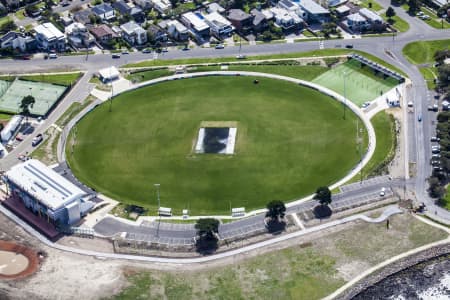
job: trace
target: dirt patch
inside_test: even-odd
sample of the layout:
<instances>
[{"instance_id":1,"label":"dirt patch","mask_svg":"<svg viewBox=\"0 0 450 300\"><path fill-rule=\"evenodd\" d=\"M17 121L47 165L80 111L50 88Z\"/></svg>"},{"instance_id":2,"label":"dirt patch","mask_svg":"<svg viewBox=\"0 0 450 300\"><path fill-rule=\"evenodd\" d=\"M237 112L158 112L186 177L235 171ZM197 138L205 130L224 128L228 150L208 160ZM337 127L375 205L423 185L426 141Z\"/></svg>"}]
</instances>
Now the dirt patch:
<instances>
[{"instance_id":1,"label":"dirt patch","mask_svg":"<svg viewBox=\"0 0 450 300\"><path fill-rule=\"evenodd\" d=\"M28 266L22 271L16 274L8 275L4 274L0 274L0 279L20 279L31 275L36 272L40 264L39 255L33 250L25 246L11 242L0 240L0 250L11 252L25 256L28 260Z\"/></svg>"}]
</instances>

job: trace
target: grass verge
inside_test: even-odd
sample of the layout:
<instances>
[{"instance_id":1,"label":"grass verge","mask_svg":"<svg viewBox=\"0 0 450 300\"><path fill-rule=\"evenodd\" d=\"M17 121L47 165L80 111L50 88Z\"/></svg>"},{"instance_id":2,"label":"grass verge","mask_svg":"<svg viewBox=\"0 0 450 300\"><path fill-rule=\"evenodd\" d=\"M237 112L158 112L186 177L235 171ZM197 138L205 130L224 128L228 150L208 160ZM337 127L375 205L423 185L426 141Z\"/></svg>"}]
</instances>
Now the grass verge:
<instances>
[{"instance_id":1,"label":"grass verge","mask_svg":"<svg viewBox=\"0 0 450 300\"><path fill-rule=\"evenodd\" d=\"M448 48L450 44L450 38L445 40L423 41L418 41L407 44L402 50L403 54L410 62L414 64L418 64L433 63L434 61L434 53L438 50L442 50Z\"/></svg>"},{"instance_id":2,"label":"grass verge","mask_svg":"<svg viewBox=\"0 0 450 300\"><path fill-rule=\"evenodd\" d=\"M20 79L38 82L48 83L62 85L66 86L70 86L76 82L83 74L79 72L75 72L73 73L50 74L40 74L20 76L4 75L0 76L0 80L5 80L12 81L17 77Z\"/></svg>"},{"instance_id":3,"label":"grass verge","mask_svg":"<svg viewBox=\"0 0 450 300\"><path fill-rule=\"evenodd\" d=\"M395 17L392 17L390 22L389 22L394 28L400 32L404 32L408 31L410 27L409 24L409 23L402 19L398 16L393 16ZM382 16L385 21L389 20L388 19L384 13Z\"/></svg>"},{"instance_id":4,"label":"grass verge","mask_svg":"<svg viewBox=\"0 0 450 300\"><path fill-rule=\"evenodd\" d=\"M434 67L419 67L419 70L420 72L424 78L427 84L428 89L433 91L436 85L434 81L436 79L437 69Z\"/></svg>"}]
</instances>

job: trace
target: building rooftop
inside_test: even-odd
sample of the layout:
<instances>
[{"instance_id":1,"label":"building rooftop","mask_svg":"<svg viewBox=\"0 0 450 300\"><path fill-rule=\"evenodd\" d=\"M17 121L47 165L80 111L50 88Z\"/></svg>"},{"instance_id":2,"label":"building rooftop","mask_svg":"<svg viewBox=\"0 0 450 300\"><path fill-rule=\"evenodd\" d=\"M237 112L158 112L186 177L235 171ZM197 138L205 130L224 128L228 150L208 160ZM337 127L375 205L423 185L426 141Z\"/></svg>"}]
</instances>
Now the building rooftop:
<instances>
[{"instance_id":1,"label":"building rooftop","mask_svg":"<svg viewBox=\"0 0 450 300\"><path fill-rule=\"evenodd\" d=\"M229 21L217 12L212 12L212 13L205 15L204 16L205 20L214 24L217 26L230 26L231 24L231 22Z\"/></svg>"},{"instance_id":2,"label":"building rooftop","mask_svg":"<svg viewBox=\"0 0 450 300\"><path fill-rule=\"evenodd\" d=\"M183 17L193 26L195 30L200 31L202 31L208 29L209 27L204 20L203 20L197 15L192 12L188 12L182 15L182 17Z\"/></svg>"},{"instance_id":3,"label":"building rooftop","mask_svg":"<svg viewBox=\"0 0 450 300\"><path fill-rule=\"evenodd\" d=\"M323 14L329 14L329 11L318 4L312 0L300 0L298 3L301 8L309 13L314 15Z\"/></svg>"},{"instance_id":4,"label":"building rooftop","mask_svg":"<svg viewBox=\"0 0 450 300\"><path fill-rule=\"evenodd\" d=\"M355 23L360 22L365 22L367 21L363 16L358 13L355 13L347 16L347 20L349 20Z\"/></svg>"},{"instance_id":5,"label":"building rooftop","mask_svg":"<svg viewBox=\"0 0 450 300\"><path fill-rule=\"evenodd\" d=\"M5 176L9 180L31 195L37 200L52 210L56 210L70 203L75 199L80 198L87 195L82 190L41 162L34 159L32 159L17 165L16 165L6 172Z\"/></svg>"},{"instance_id":6,"label":"building rooftop","mask_svg":"<svg viewBox=\"0 0 450 300\"><path fill-rule=\"evenodd\" d=\"M134 21L130 21L120 26L121 29L128 34L131 34L135 32L140 32L144 31L144 32L146 31L135 22Z\"/></svg>"},{"instance_id":7,"label":"building rooftop","mask_svg":"<svg viewBox=\"0 0 450 300\"><path fill-rule=\"evenodd\" d=\"M51 23L49 21L48 23L44 23L35 27L34 30L35 32L44 36L47 40L64 38L64 34Z\"/></svg>"},{"instance_id":8,"label":"building rooftop","mask_svg":"<svg viewBox=\"0 0 450 300\"><path fill-rule=\"evenodd\" d=\"M382 22L383 21L381 17L376 13L366 8L362 8L361 10L360 8L359 14L360 14L366 18L372 21L378 21Z\"/></svg>"},{"instance_id":9,"label":"building rooftop","mask_svg":"<svg viewBox=\"0 0 450 300\"><path fill-rule=\"evenodd\" d=\"M105 24L98 25L100 26L90 28L91 33L97 37L100 38L107 35L112 35L112 37L117 37L117 35L110 27Z\"/></svg>"},{"instance_id":10,"label":"building rooftop","mask_svg":"<svg viewBox=\"0 0 450 300\"><path fill-rule=\"evenodd\" d=\"M166 23L167 27L170 28L171 26L175 27L176 31L180 33L187 33L188 31L186 27L183 24L176 20L172 20Z\"/></svg>"},{"instance_id":11,"label":"building rooftop","mask_svg":"<svg viewBox=\"0 0 450 300\"><path fill-rule=\"evenodd\" d=\"M228 13L228 18L233 20L240 21L245 20L252 17L252 15L245 13L243 10L239 9L230 9Z\"/></svg>"},{"instance_id":12,"label":"building rooftop","mask_svg":"<svg viewBox=\"0 0 450 300\"><path fill-rule=\"evenodd\" d=\"M208 4L207 9L207 10L209 13L214 12L222 13L225 12L225 8L224 8L217 3L215 2Z\"/></svg>"}]
</instances>

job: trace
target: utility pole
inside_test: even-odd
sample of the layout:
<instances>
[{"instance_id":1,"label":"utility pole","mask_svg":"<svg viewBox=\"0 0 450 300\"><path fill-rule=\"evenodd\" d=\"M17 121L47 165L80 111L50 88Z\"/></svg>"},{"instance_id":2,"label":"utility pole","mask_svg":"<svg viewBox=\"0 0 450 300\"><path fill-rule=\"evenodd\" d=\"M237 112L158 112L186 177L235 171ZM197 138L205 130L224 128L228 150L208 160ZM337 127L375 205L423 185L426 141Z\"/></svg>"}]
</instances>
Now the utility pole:
<instances>
[{"instance_id":1,"label":"utility pole","mask_svg":"<svg viewBox=\"0 0 450 300\"><path fill-rule=\"evenodd\" d=\"M159 217L158 222L157 230L156 232L156 236L159 237L159 230L161 217L160 212L160 195L159 191L160 185L159 183L155 184L154 185L156 189L157 196L158 208L157 212Z\"/></svg>"}]
</instances>

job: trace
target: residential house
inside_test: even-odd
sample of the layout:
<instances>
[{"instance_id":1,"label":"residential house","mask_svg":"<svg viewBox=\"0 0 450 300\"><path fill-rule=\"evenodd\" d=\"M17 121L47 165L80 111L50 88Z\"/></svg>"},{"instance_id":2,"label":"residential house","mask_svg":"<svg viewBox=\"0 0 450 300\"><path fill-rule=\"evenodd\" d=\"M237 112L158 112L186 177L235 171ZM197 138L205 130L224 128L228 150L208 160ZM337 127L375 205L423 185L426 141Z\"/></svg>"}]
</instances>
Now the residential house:
<instances>
[{"instance_id":1,"label":"residential house","mask_svg":"<svg viewBox=\"0 0 450 300\"><path fill-rule=\"evenodd\" d=\"M141 8L134 6L133 7L129 5L124 1L122 0L118 0L120 1L117 1L112 4L113 8L117 10L120 14L124 16L127 15L131 16L136 22L142 22L145 20L145 16Z\"/></svg>"},{"instance_id":2,"label":"residential house","mask_svg":"<svg viewBox=\"0 0 450 300\"><path fill-rule=\"evenodd\" d=\"M5 49L9 48L18 50L22 52L25 52L30 51L36 49L36 41L33 37L25 35L26 34L11 31L0 37L0 48Z\"/></svg>"},{"instance_id":3,"label":"residential house","mask_svg":"<svg viewBox=\"0 0 450 300\"><path fill-rule=\"evenodd\" d=\"M352 31L359 32L370 30L383 30L385 25L382 18L377 14L370 10L365 8L359 10L359 12L349 15L343 23L346 27Z\"/></svg>"},{"instance_id":4,"label":"residential house","mask_svg":"<svg viewBox=\"0 0 450 300\"><path fill-rule=\"evenodd\" d=\"M135 0L134 3L140 7L142 9L146 11L150 10L153 7L152 0Z\"/></svg>"},{"instance_id":5,"label":"residential house","mask_svg":"<svg viewBox=\"0 0 450 300\"><path fill-rule=\"evenodd\" d=\"M5 3L7 7L10 11L13 9L18 8L20 5L20 0L5 0Z\"/></svg>"},{"instance_id":6,"label":"residential house","mask_svg":"<svg viewBox=\"0 0 450 300\"><path fill-rule=\"evenodd\" d=\"M126 41L132 45L142 45L146 43L147 43L147 34L146 30L145 30L135 22L134 21L130 21L130 22L124 24L119 27L122 31L122 36Z\"/></svg>"},{"instance_id":7,"label":"residential house","mask_svg":"<svg viewBox=\"0 0 450 300\"><path fill-rule=\"evenodd\" d=\"M303 19L299 17L295 11L292 11L277 7L274 7L269 10L274 14L275 24L275 25L279 27L285 32L289 32L296 31L302 28L303 20Z\"/></svg>"},{"instance_id":8,"label":"residential house","mask_svg":"<svg viewBox=\"0 0 450 300\"><path fill-rule=\"evenodd\" d=\"M335 11L338 17L342 17L341 18L346 16L349 15L350 11L351 11L350 7L347 6L347 5L343 5L338 7L335 9Z\"/></svg>"},{"instance_id":9,"label":"residential house","mask_svg":"<svg viewBox=\"0 0 450 300\"><path fill-rule=\"evenodd\" d=\"M222 6L215 2L208 4L206 9L207 13L211 13L216 12L220 14L223 14L225 12L225 8L222 7Z\"/></svg>"},{"instance_id":10,"label":"residential house","mask_svg":"<svg viewBox=\"0 0 450 300\"><path fill-rule=\"evenodd\" d=\"M268 21L267 17L265 13L255 8L250 11L250 13L253 17L254 16L252 23L252 25L254 32L261 32L267 29L268 27ZM270 14L270 18L273 18L273 14Z\"/></svg>"},{"instance_id":11,"label":"residential house","mask_svg":"<svg viewBox=\"0 0 450 300\"><path fill-rule=\"evenodd\" d=\"M323 7L312 0L300 0L299 2L295 2L305 13L304 20L311 23L317 23L315 22L321 23L328 22L330 18L330 13L328 9L323 8Z\"/></svg>"},{"instance_id":12,"label":"residential house","mask_svg":"<svg viewBox=\"0 0 450 300\"><path fill-rule=\"evenodd\" d=\"M205 15L204 14L204 19L207 24L209 25L211 33L216 37L220 39L224 37L228 37L229 36L233 33L234 29L234 27L232 26L230 21L229 21L217 12L212 12L212 13Z\"/></svg>"},{"instance_id":13,"label":"residential house","mask_svg":"<svg viewBox=\"0 0 450 300\"><path fill-rule=\"evenodd\" d=\"M65 28L65 33L67 37L68 42L74 47L76 48L89 47L95 40L93 36L91 36L85 25L84 25L80 23L76 22L71 24Z\"/></svg>"},{"instance_id":14,"label":"residential house","mask_svg":"<svg viewBox=\"0 0 450 300\"><path fill-rule=\"evenodd\" d=\"M250 14L248 14L242 10L240 9L230 9L228 12L227 18L232 24L235 27L236 31L246 33L252 30L253 26L253 22L254 16Z\"/></svg>"},{"instance_id":15,"label":"residential house","mask_svg":"<svg viewBox=\"0 0 450 300\"><path fill-rule=\"evenodd\" d=\"M109 26L105 24L101 24L101 25L94 27L92 27L89 29L92 34L99 43L105 45L109 43L110 43L110 41L119 37Z\"/></svg>"},{"instance_id":16,"label":"residential house","mask_svg":"<svg viewBox=\"0 0 450 300\"><path fill-rule=\"evenodd\" d=\"M60 20L64 26L67 26L73 23L73 19L72 18L67 16L64 16L60 18Z\"/></svg>"},{"instance_id":17,"label":"residential house","mask_svg":"<svg viewBox=\"0 0 450 300\"><path fill-rule=\"evenodd\" d=\"M327 7L336 7L346 3L349 0L326 0L328 1L327 5L329 6Z\"/></svg>"},{"instance_id":18,"label":"residential house","mask_svg":"<svg viewBox=\"0 0 450 300\"><path fill-rule=\"evenodd\" d=\"M344 22L344 25L351 31L355 32L359 32L364 31L368 29L370 25L367 19L360 14L359 13L355 13L347 16Z\"/></svg>"},{"instance_id":19,"label":"residential house","mask_svg":"<svg viewBox=\"0 0 450 300\"><path fill-rule=\"evenodd\" d=\"M171 2L168 0L151 0L152 6L153 8L161 14L166 14L172 7Z\"/></svg>"},{"instance_id":20,"label":"residential house","mask_svg":"<svg viewBox=\"0 0 450 300\"><path fill-rule=\"evenodd\" d=\"M58 51L65 51L66 45L66 40L64 34L51 23L44 23L39 25L34 28L35 36L37 43L38 48L49 51L51 50Z\"/></svg>"},{"instance_id":21,"label":"residential house","mask_svg":"<svg viewBox=\"0 0 450 300\"><path fill-rule=\"evenodd\" d=\"M92 8L92 13L99 17L102 21L106 21L108 22L114 20L116 16L115 17L115 12L113 8L109 4L105 3L100 3L102 4L97 5Z\"/></svg>"},{"instance_id":22,"label":"residential house","mask_svg":"<svg viewBox=\"0 0 450 300\"><path fill-rule=\"evenodd\" d=\"M92 13L91 9L88 8L77 12L73 14L73 17L75 21L81 23L85 25L87 24L91 24L90 16Z\"/></svg>"},{"instance_id":23,"label":"residential house","mask_svg":"<svg viewBox=\"0 0 450 300\"><path fill-rule=\"evenodd\" d=\"M189 39L189 35L188 30L183 24L176 20L172 20L167 23L167 31L169 36L175 40L182 41L186 41Z\"/></svg>"},{"instance_id":24,"label":"residential house","mask_svg":"<svg viewBox=\"0 0 450 300\"><path fill-rule=\"evenodd\" d=\"M164 43L168 41L168 34L162 29L159 26L152 24L147 28L147 32L151 35L152 39L153 40L148 42L157 43Z\"/></svg>"},{"instance_id":25,"label":"residential house","mask_svg":"<svg viewBox=\"0 0 450 300\"><path fill-rule=\"evenodd\" d=\"M203 16L199 13L188 12L181 15L181 20L187 28L191 30L191 31L195 36L198 40L201 40L209 37L210 33L210 28L206 22L205 21Z\"/></svg>"}]
</instances>

